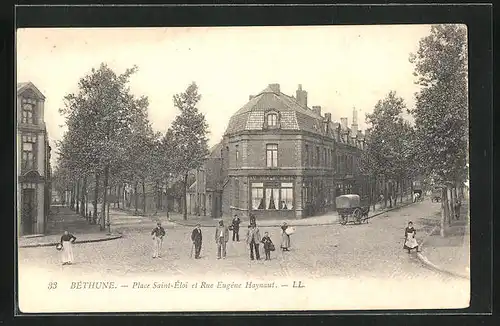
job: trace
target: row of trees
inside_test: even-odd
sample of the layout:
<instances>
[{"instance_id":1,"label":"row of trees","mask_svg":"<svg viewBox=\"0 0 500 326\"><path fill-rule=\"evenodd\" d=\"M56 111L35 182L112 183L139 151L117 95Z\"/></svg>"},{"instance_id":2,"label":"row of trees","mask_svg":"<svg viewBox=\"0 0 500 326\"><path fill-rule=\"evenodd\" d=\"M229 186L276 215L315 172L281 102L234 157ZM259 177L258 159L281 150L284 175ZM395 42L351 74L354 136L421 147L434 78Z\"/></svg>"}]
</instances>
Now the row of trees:
<instances>
[{"instance_id":1,"label":"row of trees","mask_svg":"<svg viewBox=\"0 0 500 326\"><path fill-rule=\"evenodd\" d=\"M89 189L93 189L93 221L98 215L98 201L102 201L101 216L106 217L111 195L116 203L116 196L121 197L126 186L134 188L134 194L138 194L138 188L142 186L143 202L143 210L146 211L146 187L154 184L156 208L162 207L161 188L169 189L169 184L176 182L183 187L179 198L184 198L188 183L188 172L201 166L208 153L207 144L208 125L203 114L198 111L197 105L201 98L196 83L190 84L184 92L173 96L173 104L180 112L164 135L153 131L148 116L149 103L147 97L137 97L131 93L129 86L130 77L138 71L135 66L118 75L104 63L98 69L94 69L87 75L80 79L77 93L68 94L65 98L65 105L60 111L65 118L67 130L58 145L58 160L54 175L54 188L60 193L71 191L71 206L83 215L87 215L89 203ZM135 206L137 213L139 196L135 195ZM106 219L101 218L101 229L105 228ZM184 219L188 216L184 200Z\"/></svg>"},{"instance_id":2,"label":"row of trees","mask_svg":"<svg viewBox=\"0 0 500 326\"><path fill-rule=\"evenodd\" d=\"M442 204L441 233L444 237L446 221L450 222L454 215L455 201L463 195L463 184L467 180L468 142L467 34L465 27L458 25L436 25L432 27L429 35L420 40L418 52L410 54L409 60L414 66L415 83L420 86L420 91L416 94L416 103L414 108L408 110L402 98L398 97L395 92L391 92L376 104L374 112L366 117L371 133L370 143L362 158L362 166L365 172L372 176L399 180L403 178L431 180L431 184L441 189ZM414 118L416 124L412 125L403 119L402 114L406 109Z\"/></svg>"}]
</instances>

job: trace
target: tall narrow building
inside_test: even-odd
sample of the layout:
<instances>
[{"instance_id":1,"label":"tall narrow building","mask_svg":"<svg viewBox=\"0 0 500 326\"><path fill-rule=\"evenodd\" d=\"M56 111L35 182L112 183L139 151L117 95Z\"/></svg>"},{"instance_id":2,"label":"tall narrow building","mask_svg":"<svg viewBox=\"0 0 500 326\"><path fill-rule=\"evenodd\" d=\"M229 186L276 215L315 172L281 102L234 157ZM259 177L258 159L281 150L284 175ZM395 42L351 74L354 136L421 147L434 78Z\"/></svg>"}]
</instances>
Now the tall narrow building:
<instances>
[{"instance_id":1,"label":"tall narrow building","mask_svg":"<svg viewBox=\"0 0 500 326\"><path fill-rule=\"evenodd\" d=\"M17 224L18 236L41 234L45 233L46 224L50 207L50 148L44 118L44 107L45 97L32 82L17 84L17 148L16 163L18 179L17 188L17 211L18 215Z\"/></svg>"}]
</instances>

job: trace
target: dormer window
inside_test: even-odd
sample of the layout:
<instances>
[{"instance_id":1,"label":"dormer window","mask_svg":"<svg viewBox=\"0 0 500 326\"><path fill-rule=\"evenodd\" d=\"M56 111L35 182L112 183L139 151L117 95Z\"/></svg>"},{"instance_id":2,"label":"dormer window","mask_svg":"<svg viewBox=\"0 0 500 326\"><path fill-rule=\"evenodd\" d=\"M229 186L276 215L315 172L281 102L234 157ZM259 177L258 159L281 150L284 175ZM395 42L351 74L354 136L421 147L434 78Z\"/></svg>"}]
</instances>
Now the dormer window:
<instances>
[{"instance_id":1,"label":"dormer window","mask_svg":"<svg viewBox=\"0 0 500 326\"><path fill-rule=\"evenodd\" d=\"M270 127L276 127L277 125L278 115L275 113L269 113L267 116L267 126Z\"/></svg>"}]
</instances>

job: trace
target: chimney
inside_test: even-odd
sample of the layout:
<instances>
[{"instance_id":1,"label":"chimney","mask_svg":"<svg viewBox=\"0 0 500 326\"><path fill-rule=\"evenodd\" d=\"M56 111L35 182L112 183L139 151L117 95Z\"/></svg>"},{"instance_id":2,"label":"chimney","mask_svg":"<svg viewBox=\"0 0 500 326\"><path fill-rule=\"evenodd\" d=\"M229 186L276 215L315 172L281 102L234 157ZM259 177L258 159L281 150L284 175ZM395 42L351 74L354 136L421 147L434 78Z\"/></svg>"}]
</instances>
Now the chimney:
<instances>
[{"instance_id":1,"label":"chimney","mask_svg":"<svg viewBox=\"0 0 500 326\"><path fill-rule=\"evenodd\" d=\"M347 117L343 117L339 120L341 120L341 125L343 130L347 130L348 126L348 119Z\"/></svg>"},{"instance_id":2,"label":"chimney","mask_svg":"<svg viewBox=\"0 0 500 326\"><path fill-rule=\"evenodd\" d=\"M275 93L279 94L280 92L280 84L275 83L273 84L269 84L269 88Z\"/></svg>"},{"instance_id":3,"label":"chimney","mask_svg":"<svg viewBox=\"0 0 500 326\"><path fill-rule=\"evenodd\" d=\"M331 122L331 113L325 113L325 118L327 122Z\"/></svg>"},{"instance_id":4,"label":"chimney","mask_svg":"<svg viewBox=\"0 0 500 326\"><path fill-rule=\"evenodd\" d=\"M320 116L321 116L321 106L312 106L312 110L317 114Z\"/></svg>"},{"instance_id":5,"label":"chimney","mask_svg":"<svg viewBox=\"0 0 500 326\"><path fill-rule=\"evenodd\" d=\"M352 131L352 135L355 137L358 133L357 115L357 111L356 108L353 108L353 121L351 127Z\"/></svg>"},{"instance_id":6,"label":"chimney","mask_svg":"<svg viewBox=\"0 0 500 326\"><path fill-rule=\"evenodd\" d=\"M307 91L303 90L302 91L302 86L300 83L296 92L296 98L299 105L305 108L307 108Z\"/></svg>"},{"instance_id":7,"label":"chimney","mask_svg":"<svg viewBox=\"0 0 500 326\"><path fill-rule=\"evenodd\" d=\"M249 100L252 100L254 97L254 95L249 95Z\"/></svg>"}]
</instances>

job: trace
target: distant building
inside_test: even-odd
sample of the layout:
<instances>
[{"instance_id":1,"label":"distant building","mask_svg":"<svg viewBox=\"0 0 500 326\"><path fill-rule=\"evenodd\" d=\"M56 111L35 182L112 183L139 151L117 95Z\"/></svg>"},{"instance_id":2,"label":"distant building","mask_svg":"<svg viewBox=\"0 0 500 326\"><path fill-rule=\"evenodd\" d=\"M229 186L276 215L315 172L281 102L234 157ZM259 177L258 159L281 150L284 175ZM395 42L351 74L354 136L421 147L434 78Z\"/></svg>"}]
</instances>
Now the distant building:
<instances>
[{"instance_id":1,"label":"distant building","mask_svg":"<svg viewBox=\"0 0 500 326\"><path fill-rule=\"evenodd\" d=\"M351 128L347 128L347 118L343 118L340 124L332 121L330 112L322 115L320 106L307 107L307 93L299 84L295 97L281 93L279 84L271 84L256 96L250 96L248 102L232 116L221 142L212 148L210 156L206 164L196 172L196 181L190 188L186 199L190 203L191 213L220 217L220 213L227 215L239 214L246 216L251 212L259 218L301 218L326 212L335 209L335 197L346 193L367 191L368 187L359 172L359 158L364 145L364 136L357 128L357 118L354 113L354 135Z\"/></svg>"},{"instance_id":2,"label":"distant building","mask_svg":"<svg viewBox=\"0 0 500 326\"><path fill-rule=\"evenodd\" d=\"M19 236L44 233L50 208L51 192L50 182L51 178L50 157L50 149L44 118L44 106L45 96L30 82L17 84L17 171L18 179L17 196L18 218L17 228Z\"/></svg>"}]
</instances>

